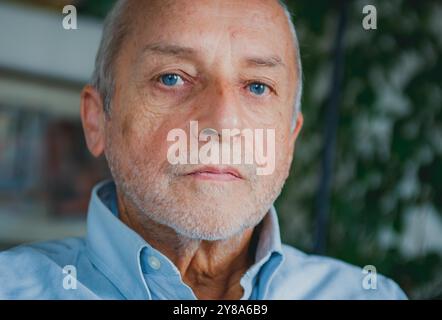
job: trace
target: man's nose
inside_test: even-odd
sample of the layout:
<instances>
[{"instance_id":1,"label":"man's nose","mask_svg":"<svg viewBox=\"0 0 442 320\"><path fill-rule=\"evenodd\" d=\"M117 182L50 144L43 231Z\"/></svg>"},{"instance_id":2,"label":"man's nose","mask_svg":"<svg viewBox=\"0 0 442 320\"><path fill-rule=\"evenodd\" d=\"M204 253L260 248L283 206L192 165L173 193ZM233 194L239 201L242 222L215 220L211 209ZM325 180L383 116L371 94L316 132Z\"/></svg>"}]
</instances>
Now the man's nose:
<instances>
[{"instance_id":1,"label":"man's nose","mask_svg":"<svg viewBox=\"0 0 442 320\"><path fill-rule=\"evenodd\" d=\"M212 128L221 133L222 129L241 129L244 121L244 112L241 105L240 96L233 86L225 82L218 81L206 88L207 91L202 100L200 106L197 121L200 129L207 128Z\"/></svg>"}]
</instances>

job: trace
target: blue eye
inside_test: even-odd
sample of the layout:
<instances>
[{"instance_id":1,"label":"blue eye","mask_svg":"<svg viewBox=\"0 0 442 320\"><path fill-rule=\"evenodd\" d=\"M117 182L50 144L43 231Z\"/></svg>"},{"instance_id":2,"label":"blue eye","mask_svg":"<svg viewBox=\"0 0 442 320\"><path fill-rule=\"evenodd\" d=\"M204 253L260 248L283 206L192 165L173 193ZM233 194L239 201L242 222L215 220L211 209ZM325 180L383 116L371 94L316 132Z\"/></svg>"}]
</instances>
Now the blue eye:
<instances>
[{"instance_id":1,"label":"blue eye","mask_svg":"<svg viewBox=\"0 0 442 320\"><path fill-rule=\"evenodd\" d=\"M178 84L181 85L183 82L182 78L179 75L175 74L165 74L161 76L160 77L160 81L166 86L174 86Z\"/></svg>"},{"instance_id":2,"label":"blue eye","mask_svg":"<svg viewBox=\"0 0 442 320\"><path fill-rule=\"evenodd\" d=\"M260 83L253 83L249 85L249 90L256 95L260 95L264 94L267 88L267 85Z\"/></svg>"}]
</instances>

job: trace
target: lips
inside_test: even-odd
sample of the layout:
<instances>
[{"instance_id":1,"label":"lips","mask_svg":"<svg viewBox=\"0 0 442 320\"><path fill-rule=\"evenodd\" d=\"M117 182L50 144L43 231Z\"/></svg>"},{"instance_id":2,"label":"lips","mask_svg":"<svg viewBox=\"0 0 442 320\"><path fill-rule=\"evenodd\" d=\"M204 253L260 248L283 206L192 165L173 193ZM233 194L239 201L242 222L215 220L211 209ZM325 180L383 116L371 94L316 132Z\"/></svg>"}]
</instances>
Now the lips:
<instances>
[{"instance_id":1,"label":"lips","mask_svg":"<svg viewBox=\"0 0 442 320\"><path fill-rule=\"evenodd\" d=\"M243 179L243 178L239 171L234 168L230 167L217 167L205 166L196 169L185 175L192 176L196 178L207 180L216 180L227 181Z\"/></svg>"}]
</instances>

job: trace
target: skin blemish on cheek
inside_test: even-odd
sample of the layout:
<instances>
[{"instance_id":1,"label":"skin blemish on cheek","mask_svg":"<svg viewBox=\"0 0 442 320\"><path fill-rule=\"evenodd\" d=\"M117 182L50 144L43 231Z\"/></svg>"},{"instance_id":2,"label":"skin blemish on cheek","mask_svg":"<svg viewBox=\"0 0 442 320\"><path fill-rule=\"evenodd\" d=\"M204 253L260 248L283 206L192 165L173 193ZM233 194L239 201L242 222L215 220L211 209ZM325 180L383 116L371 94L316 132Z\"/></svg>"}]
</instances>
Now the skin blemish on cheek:
<instances>
[{"instance_id":1,"label":"skin blemish on cheek","mask_svg":"<svg viewBox=\"0 0 442 320\"><path fill-rule=\"evenodd\" d=\"M230 30L230 38L233 39L237 38L240 32L239 30Z\"/></svg>"}]
</instances>

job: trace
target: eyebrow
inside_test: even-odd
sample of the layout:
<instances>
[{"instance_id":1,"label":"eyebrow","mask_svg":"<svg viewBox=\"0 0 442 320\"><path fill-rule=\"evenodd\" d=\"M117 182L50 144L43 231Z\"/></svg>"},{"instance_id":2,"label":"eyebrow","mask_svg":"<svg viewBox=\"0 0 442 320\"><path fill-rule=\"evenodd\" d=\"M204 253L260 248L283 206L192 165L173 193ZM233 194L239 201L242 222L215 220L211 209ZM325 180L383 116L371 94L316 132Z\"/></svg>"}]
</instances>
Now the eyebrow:
<instances>
[{"instance_id":1,"label":"eyebrow","mask_svg":"<svg viewBox=\"0 0 442 320\"><path fill-rule=\"evenodd\" d=\"M149 44L145 46L142 50L142 53L149 53L166 55L175 56L187 56L196 55L197 51L195 49L188 47L177 45L172 44L156 43L152 43L154 44Z\"/></svg>"},{"instance_id":2,"label":"eyebrow","mask_svg":"<svg viewBox=\"0 0 442 320\"><path fill-rule=\"evenodd\" d=\"M278 56L272 56L268 57L249 57L245 59L245 64L252 67L270 67L268 68L277 67L285 67L285 65L281 58Z\"/></svg>"},{"instance_id":3,"label":"eyebrow","mask_svg":"<svg viewBox=\"0 0 442 320\"><path fill-rule=\"evenodd\" d=\"M159 42L159 43L148 44L142 49L142 53L152 54L156 54L179 57L189 57L198 55L198 51L193 48L174 44L170 44L164 43ZM267 68L282 67L287 67L279 56L275 55L266 57L254 56L246 57L243 61L244 65L251 67L263 67Z\"/></svg>"}]
</instances>

